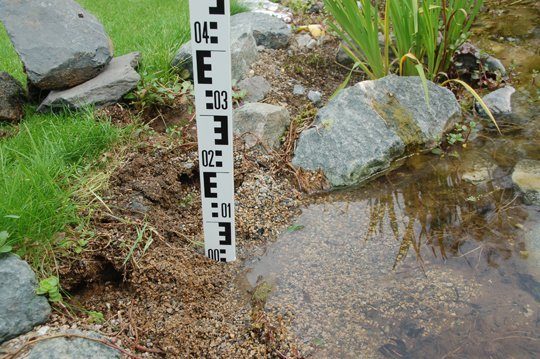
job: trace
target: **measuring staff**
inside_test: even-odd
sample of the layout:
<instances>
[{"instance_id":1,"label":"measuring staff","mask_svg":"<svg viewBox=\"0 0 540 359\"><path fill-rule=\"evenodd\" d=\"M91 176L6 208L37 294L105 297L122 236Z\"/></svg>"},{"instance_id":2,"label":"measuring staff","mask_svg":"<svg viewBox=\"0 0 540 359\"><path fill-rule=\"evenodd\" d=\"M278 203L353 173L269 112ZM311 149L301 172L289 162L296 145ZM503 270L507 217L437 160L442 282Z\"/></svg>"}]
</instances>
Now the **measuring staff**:
<instances>
[{"instance_id":1,"label":"measuring staff","mask_svg":"<svg viewBox=\"0 0 540 359\"><path fill-rule=\"evenodd\" d=\"M208 257L218 262L228 262L236 260L235 229L234 176L232 98L230 35L230 0L190 0L190 15L195 96L201 187L203 222L205 241L205 252Z\"/></svg>"}]
</instances>

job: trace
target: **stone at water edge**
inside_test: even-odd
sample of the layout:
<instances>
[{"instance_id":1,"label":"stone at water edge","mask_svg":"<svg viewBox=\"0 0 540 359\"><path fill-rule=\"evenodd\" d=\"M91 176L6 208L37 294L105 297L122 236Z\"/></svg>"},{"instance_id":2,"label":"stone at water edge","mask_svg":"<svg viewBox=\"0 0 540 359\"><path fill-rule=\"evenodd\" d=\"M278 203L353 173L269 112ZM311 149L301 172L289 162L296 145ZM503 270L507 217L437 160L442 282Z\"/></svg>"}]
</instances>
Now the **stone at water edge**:
<instances>
[{"instance_id":1,"label":"stone at water edge","mask_svg":"<svg viewBox=\"0 0 540 359\"><path fill-rule=\"evenodd\" d=\"M465 155L462 159L463 172L461 176L462 180L477 185L481 184L486 183L493 180L495 172L498 170L498 166L489 158L485 158L479 155L469 154L470 155Z\"/></svg>"},{"instance_id":2,"label":"stone at water edge","mask_svg":"<svg viewBox=\"0 0 540 359\"><path fill-rule=\"evenodd\" d=\"M345 186L361 183L373 176L389 169L395 160L407 155L409 148L428 148L438 143L446 131L452 127L461 116L460 106L452 92L428 81L430 108L427 104L421 79L417 77L400 77L392 75L375 81L364 81L342 91L324 107L320 110L312 127L304 131L299 138L292 165L308 170L322 170L333 186Z\"/></svg>"},{"instance_id":3,"label":"stone at water edge","mask_svg":"<svg viewBox=\"0 0 540 359\"><path fill-rule=\"evenodd\" d=\"M50 0L46 1L34 0L0 0L0 20L4 25L11 40L24 65L29 81L38 88L48 90L69 88L80 84L98 75L112 58L112 45L103 27L96 18L72 0Z\"/></svg>"},{"instance_id":4,"label":"stone at water edge","mask_svg":"<svg viewBox=\"0 0 540 359\"><path fill-rule=\"evenodd\" d=\"M231 25L243 29L244 32L252 32L258 46L262 46L269 49L282 49L287 47L292 36L292 32L289 26L282 20L274 16L253 12L247 12L234 15L231 19Z\"/></svg>"},{"instance_id":5,"label":"stone at water edge","mask_svg":"<svg viewBox=\"0 0 540 359\"><path fill-rule=\"evenodd\" d=\"M47 321L51 312L50 305L45 297L36 295L36 291L38 284L34 273L28 264L14 255L0 255L0 344L8 340L31 331L34 327Z\"/></svg>"},{"instance_id":6,"label":"stone at water edge","mask_svg":"<svg viewBox=\"0 0 540 359\"><path fill-rule=\"evenodd\" d=\"M119 351L104 344L94 341L82 338L66 337L61 337L39 342L32 348L28 354L28 359L116 359L120 359L121 355ZM76 330L70 330L64 334L78 335L99 340L107 340L102 336L93 332L84 332Z\"/></svg>"},{"instance_id":7,"label":"stone at water edge","mask_svg":"<svg viewBox=\"0 0 540 359\"><path fill-rule=\"evenodd\" d=\"M271 148L275 148L279 147L281 138L291 121L289 112L285 108L273 105L261 103L249 103L233 111L235 133L241 136L248 148L256 146L259 141Z\"/></svg>"},{"instance_id":8,"label":"stone at water edge","mask_svg":"<svg viewBox=\"0 0 540 359\"><path fill-rule=\"evenodd\" d=\"M263 100L272 88L270 84L264 77L260 76L253 76L255 77L245 79L238 83L239 90L246 90L246 95L244 99L245 102L257 102Z\"/></svg>"},{"instance_id":9,"label":"stone at water edge","mask_svg":"<svg viewBox=\"0 0 540 359\"><path fill-rule=\"evenodd\" d=\"M512 179L514 183L524 195L524 199L527 204L540 206L540 161L532 160L521 160L516 166L512 175Z\"/></svg>"},{"instance_id":10,"label":"stone at water edge","mask_svg":"<svg viewBox=\"0 0 540 359\"><path fill-rule=\"evenodd\" d=\"M512 104L512 98L516 90L511 86L506 86L508 87L501 88L483 97L483 101L491 112L495 116L511 115L513 113ZM487 118L488 116L479 104L477 102L476 107L479 114Z\"/></svg>"},{"instance_id":11,"label":"stone at water edge","mask_svg":"<svg viewBox=\"0 0 540 359\"><path fill-rule=\"evenodd\" d=\"M0 74L0 122L5 121L13 123L20 121L24 114L23 107L26 97L24 89L20 83L8 73L2 72Z\"/></svg>"},{"instance_id":12,"label":"stone at water edge","mask_svg":"<svg viewBox=\"0 0 540 359\"><path fill-rule=\"evenodd\" d=\"M138 65L140 57L140 53L132 53L114 59L110 62L102 73L96 77L82 84L70 89L62 91L52 91L37 109L42 112L47 110L67 108L78 109L89 106L101 107L117 103L126 94L135 88L139 82L141 78L135 69Z\"/></svg>"},{"instance_id":13,"label":"stone at water edge","mask_svg":"<svg viewBox=\"0 0 540 359\"><path fill-rule=\"evenodd\" d=\"M239 81L245 78L251 66L258 58L258 53L256 41L251 31L242 26L239 27L232 24L231 29L231 49L232 67L231 71L233 80ZM182 46L175 56L170 66L181 69L185 69L189 71L191 77L193 77L193 66L191 40ZM234 19L235 15L230 20Z\"/></svg>"}]
</instances>

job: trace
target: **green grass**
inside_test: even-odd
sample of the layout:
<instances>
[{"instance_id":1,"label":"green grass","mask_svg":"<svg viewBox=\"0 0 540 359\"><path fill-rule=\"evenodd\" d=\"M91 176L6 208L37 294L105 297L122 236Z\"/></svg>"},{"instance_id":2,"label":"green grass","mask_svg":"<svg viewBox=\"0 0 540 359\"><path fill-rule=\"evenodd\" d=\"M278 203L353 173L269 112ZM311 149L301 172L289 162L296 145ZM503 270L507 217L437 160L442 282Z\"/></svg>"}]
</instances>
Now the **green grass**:
<instances>
[{"instance_id":1,"label":"green grass","mask_svg":"<svg viewBox=\"0 0 540 359\"><path fill-rule=\"evenodd\" d=\"M23 71L23 66L8 37L2 24L0 22L0 72L6 72L10 74L23 83L27 82L26 81L26 77Z\"/></svg>"},{"instance_id":2,"label":"green grass","mask_svg":"<svg viewBox=\"0 0 540 359\"><path fill-rule=\"evenodd\" d=\"M153 74L167 71L170 67L170 63L176 52L190 37L188 0L79 0L80 4L97 17L103 24L113 43L115 51L115 56L123 55L135 51L141 52L143 56L143 62L141 68L141 73ZM2 26L0 26L0 71L6 71L23 82L25 78L21 64ZM238 1L232 0L231 10L233 14L245 11L245 7Z\"/></svg>"},{"instance_id":3,"label":"green grass","mask_svg":"<svg viewBox=\"0 0 540 359\"><path fill-rule=\"evenodd\" d=\"M90 112L76 114L49 115L30 114L20 126L18 135L0 141L0 224L1 231L7 231L10 235L10 242L20 254L26 256L39 268L45 253L54 246L52 242L56 234L64 230L67 225L77 224L79 220L77 204L72 195L81 184L79 179L89 172L89 164L120 138L123 131L104 121L97 121Z\"/></svg>"}]
</instances>

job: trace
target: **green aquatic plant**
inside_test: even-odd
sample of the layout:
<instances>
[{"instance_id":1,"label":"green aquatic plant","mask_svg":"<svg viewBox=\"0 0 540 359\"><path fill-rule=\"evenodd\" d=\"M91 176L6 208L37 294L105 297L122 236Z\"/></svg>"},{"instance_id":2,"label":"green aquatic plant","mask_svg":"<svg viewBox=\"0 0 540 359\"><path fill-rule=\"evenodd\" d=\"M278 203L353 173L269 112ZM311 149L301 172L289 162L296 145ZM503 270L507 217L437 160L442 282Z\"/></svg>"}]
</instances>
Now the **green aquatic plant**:
<instances>
[{"instance_id":1,"label":"green aquatic plant","mask_svg":"<svg viewBox=\"0 0 540 359\"><path fill-rule=\"evenodd\" d=\"M383 1L359 0L325 0L326 7L334 19L329 25L345 42L344 49L355 62L373 79L384 77L392 70L394 63L390 61L392 56L399 60L404 75L412 75L421 74L418 64L422 62L422 70L428 79L433 80L446 73L451 65L451 60L456 50L468 39L470 29L483 4L483 0L391 0ZM420 59L417 63L403 60Z\"/></svg>"}]
</instances>

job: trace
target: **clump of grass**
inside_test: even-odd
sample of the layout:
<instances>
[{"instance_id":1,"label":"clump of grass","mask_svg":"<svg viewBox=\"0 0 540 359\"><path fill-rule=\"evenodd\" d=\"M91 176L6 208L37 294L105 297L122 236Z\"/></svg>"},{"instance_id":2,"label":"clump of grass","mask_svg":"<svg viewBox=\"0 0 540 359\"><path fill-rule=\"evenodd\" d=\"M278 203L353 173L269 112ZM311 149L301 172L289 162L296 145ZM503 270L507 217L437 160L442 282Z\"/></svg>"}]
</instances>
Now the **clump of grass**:
<instances>
[{"instance_id":1,"label":"clump of grass","mask_svg":"<svg viewBox=\"0 0 540 359\"><path fill-rule=\"evenodd\" d=\"M17 135L0 142L0 220L0 228L10 234L9 243L17 253L30 259L36 268L42 268L47 252L55 247L54 239L56 234L64 230L66 226L80 223L77 204L72 195L82 183L73 179L80 178L80 171L89 171L89 164L120 138L124 130L118 129L106 121L97 121L90 112L75 114L66 113L54 115L29 114L20 127Z\"/></svg>"},{"instance_id":2,"label":"clump of grass","mask_svg":"<svg viewBox=\"0 0 540 359\"><path fill-rule=\"evenodd\" d=\"M392 54L398 59L419 59L412 62L408 61L402 69L404 75L417 75L419 71L417 62L421 62L427 78L433 80L446 73L451 65L451 59L457 49L468 39L470 29L483 4L483 0L388 0L384 1L359 0L325 0L325 5L336 21L330 24L333 29L346 43L345 49L352 59L373 79L386 76L394 67L390 60ZM379 34L382 34L384 46L380 44Z\"/></svg>"},{"instance_id":3,"label":"clump of grass","mask_svg":"<svg viewBox=\"0 0 540 359\"><path fill-rule=\"evenodd\" d=\"M23 83L26 81L26 76L23 71L23 65L14 49L2 24L0 22L0 72L6 72L12 75L18 80Z\"/></svg>"}]
</instances>

